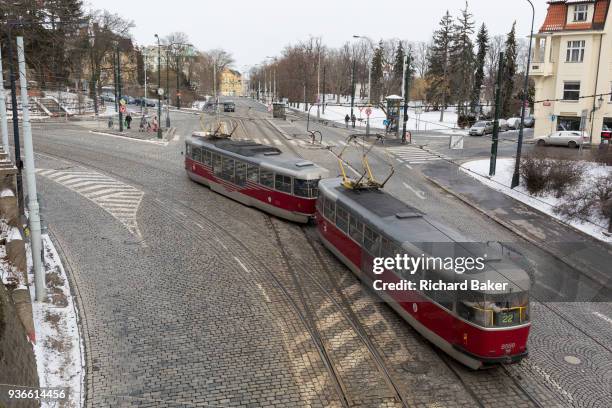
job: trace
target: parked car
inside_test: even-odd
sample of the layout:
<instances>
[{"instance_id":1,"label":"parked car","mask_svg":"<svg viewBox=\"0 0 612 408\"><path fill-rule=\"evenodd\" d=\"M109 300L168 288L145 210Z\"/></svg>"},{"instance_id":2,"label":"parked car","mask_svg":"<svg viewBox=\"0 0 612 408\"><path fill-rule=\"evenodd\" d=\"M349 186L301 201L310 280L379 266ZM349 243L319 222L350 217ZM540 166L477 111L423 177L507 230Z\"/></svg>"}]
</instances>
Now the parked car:
<instances>
[{"instance_id":1,"label":"parked car","mask_svg":"<svg viewBox=\"0 0 612 408\"><path fill-rule=\"evenodd\" d=\"M531 116L526 116L524 120L524 127L530 128L534 126L535 122L535 120L534 116L530 115Z\"/></svg>"},{"instance_id":2,"label":"parked car","mask_svg":"<svg viewBox=\"0 0 612 408\"><path fill-rule=\"evenodd\" d=\"M483 136L489 133L492 133L493 129L493 122L489 121L478 121L471 127L469 131L469 135L474 136Z\"/></svg>"},{"instance_id":3,"label":"parked car","mask_svg":"<svg viewBox=\"0 0 612 408\"><path fill-rule=\"evenodd\" d=\"M505 132L509 130L509 127L507 121L503 119L499 119L498 121L499 131L501 132Z\"/></svg>"},{"instance_id":4,"label":"parked car","mask_svg":"<svg viewBox=\"0 0 612 408\"><path fill-rule=\"evenodd\" d=\"M115 95L110 93L102 93L101 96L102 100L106 102L114 102L115 100Z\"/></svg>"},{"instance_id":5,"label":"parked car","mask_svg":"<svg viewBox=\"0 0 612 408\"><path fill-rule=\"evenodd\" d=\"M536 137L534 138L535 142L538 146L552 145L563 146L567 146L573 148L575 148L581 145L589 142L589 136L586 132L576 131L555 131L548 135Z\"/></svg>"},{"instance_id":6,"label":"parked car","mask_svg":"<svg viewBox=\"0 0 612 408\"><path fill-rule=\"evenodd\" d=\"M509 128L510 129L514 130L519 129L520 125L520 117L511 117L506 120L507 123Z\"/></svg>"},{"instance_id":7,"label":"parked car","mask_svg":"<svg viewBox=\"0 0 612 408\"><path fill-rule=\"evenodd\" d=\"M223 108L224 112L235 112L235 106L234 102L230 101L228 101L223 103Z\"/></svg>"},{"instance_id":8,"label":"parked car","mask_svg":"<svg viewBox=\"0 0 612 408\"><path fill-rule=\"evenodd\" d=\"M134 97L126 95L125 95L122 97L126 100L127 104L135 104L135 100L136 101Z\"/></svg>"}]
</instances>

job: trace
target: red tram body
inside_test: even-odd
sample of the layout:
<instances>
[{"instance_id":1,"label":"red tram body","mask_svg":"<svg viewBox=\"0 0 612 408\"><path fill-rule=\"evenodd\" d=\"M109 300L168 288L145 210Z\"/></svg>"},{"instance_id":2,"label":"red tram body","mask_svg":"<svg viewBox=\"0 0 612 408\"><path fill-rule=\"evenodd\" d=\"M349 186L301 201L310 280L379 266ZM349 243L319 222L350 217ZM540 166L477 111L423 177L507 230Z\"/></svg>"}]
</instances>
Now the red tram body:
<instances>
[{"instance_id":1,"label":"red tram body","mask_svg":"<svg viewBox=\"0 0 612 408\"><path fill-rule=\"evenodd\" d=\"M327 170L301 158L289 156L274 147L259 144L249 140L234 140L227 138L195 135L186 141L185 164L186 172L192 180L208 186L213 190L248 206L255 207L272 214L296 222L306 223L314 216L316 199L318 194L317 184L321 178L327 176Z\"/></svg>"},{"instance_id":2,"label":"red tram body","mask_svg":"<svg viewBox=\"0 0 612 408\"><path fill-rule=\"evenodd\" d=\"M444 292L409 290L402 291L380 290L376 291L399 315L426 338L452 357L469 367L477 369L493 364L515 362L527 355L527 341L530 327L528 297L529 278L526 272L513 263L499 259L492 259L486 265L486 273L471 274L471 279L483 280L487 277L495 276L497 281L506 281L510 283L510 290L505 292L479 291L470 291L469 296L460 290L445 298ZM416 256L414 242L432 243L431 247L444 243L451 245L456 254L464 250L471 243L462 243L456 233L428 218L413 208L381 190L350 190L341 185L341 179L327 179L320 182L316 216L318 233L325 246L332 252L364 282L371 285L376 280L387 282L398 282L402 279L424 279L430 277L443 280L452 280L456 278L443 271L428 270L406 277L394 270L385 270L379 275L373 274L373 259L378 256L385 257L400 253ZM424 244L416 252L423 250Z\"/></svg>"}]
</instances>

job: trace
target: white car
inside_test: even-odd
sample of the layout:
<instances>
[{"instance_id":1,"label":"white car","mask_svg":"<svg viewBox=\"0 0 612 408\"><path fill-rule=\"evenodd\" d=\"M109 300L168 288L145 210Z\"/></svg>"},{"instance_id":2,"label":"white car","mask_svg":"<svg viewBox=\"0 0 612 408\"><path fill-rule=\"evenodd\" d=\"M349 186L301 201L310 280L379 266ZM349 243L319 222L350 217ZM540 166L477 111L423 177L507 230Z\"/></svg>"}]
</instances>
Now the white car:
<instances>
[{"instance_id":1,"label":"white car","mask_svg":"<svg viewBox=\"0 0 612 408\"><path fill-rule=\"evenodd\" d=\"M508 119L507 118L507 122L509 129L513 129L514 130L519 129L520 125L520 117L512 117Z\"/></svg>"},{"instance_id":2,"label":"white car","mask_svg":"<svg viewBox=\"0 0 612 408\"><path fill-rule=\"evenodd\" d=\"M576 131L557 131L545 136L539 136L534 138L535 143L539 146L549 145L566 146L574 148L578 147L582 144L589 143L589 136L586 132Z\"/></svg>"}]
</instances>

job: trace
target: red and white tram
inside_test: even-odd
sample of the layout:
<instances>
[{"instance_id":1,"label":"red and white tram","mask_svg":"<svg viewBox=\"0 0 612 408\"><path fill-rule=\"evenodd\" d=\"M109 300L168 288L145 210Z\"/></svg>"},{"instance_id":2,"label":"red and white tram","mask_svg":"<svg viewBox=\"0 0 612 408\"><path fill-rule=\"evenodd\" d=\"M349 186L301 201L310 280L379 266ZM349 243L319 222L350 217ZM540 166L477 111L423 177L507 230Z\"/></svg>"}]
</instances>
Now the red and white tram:
<instances>
[{"instance_id":1,"label":"red and white tram","mask_svg":"<svg viewBox=\"0 0 612 408\"><path fill-rule=\"evenodd\" d=\"M277 148L260 144L249 140L233 140L227 137L201 136L195 134L192 138L186 141L185 168L187 173L192 180L208 186L213 190L249 206L255 207L272 214L292 221L306 223L314 216L316 199L318 195L318 183L320 179L327 176L327 170L301 158L289 156Z\"/></svg>"},{"instance_id":2,"label":"red and white tram","mask_svg":"<svg viewBox=\"0 0 612 408\"><path fill-rule=\"evenodd\" d=\"M527 355L527 341L530 328L529 313L529 275L504 255L485 244L463 242L457 233L430 219L422 213L380 189L351 189L344 186L340 178L322 180L319 184L319 196L316 216L318 233L324 244L365 283L371 285L375 282L394 283L408 280L417 281L426 280L452 282L458 279L503 282L508 284L504 290L483 289L447 291L439 290L375 290L378 294L421 334L452 357L473 369L482 368L491 364L515 362ZM415 275L394 269L384 269L381 274L373 274L373 263L375 257L394 257L398 254L406 254L410 257L443 253L455 256L475 255L485 249L487 257L480 272L458 275L455 271L436 267L420 270Z\"/></svg>"}]
</instances>

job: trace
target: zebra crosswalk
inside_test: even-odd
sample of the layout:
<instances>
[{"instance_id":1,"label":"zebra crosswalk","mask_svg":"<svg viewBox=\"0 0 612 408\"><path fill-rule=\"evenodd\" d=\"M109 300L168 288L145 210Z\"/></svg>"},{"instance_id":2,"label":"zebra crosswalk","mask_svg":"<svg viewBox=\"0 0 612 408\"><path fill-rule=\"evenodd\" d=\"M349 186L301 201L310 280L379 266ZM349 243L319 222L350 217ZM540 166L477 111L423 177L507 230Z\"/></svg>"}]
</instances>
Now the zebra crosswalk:
<instances>
[{"instance_id":1,"label":"zebra crosswalk","mask_svg":"<svg viewBox=\"0 0 612 408\"><path fill-rule=\"evenodd\" d=\"M137 222L137 212L141 203L144 193L134 187L97 172L83 169L37 169L37 174L47 178L77 193L90 200L105 210L126 227L130 233L141 238Z\"/></svg>"},{"instance_id":2,"label":"zebra crosswalk","mask_svg":"<svg viewBox=\"0 0 612 408\"><path fill-rule=\"evenodd\" d=\"M402 146L392 147L387 148L388 152L397 158L398 161L405 162L409 164L421 164L438 160L446 160L450 159L448 156L429 150L415 146L407 145Z\"/></svg>"},{"instance_id":3,"label":"zebra crosswalk","mask_svg":"<svg viewBox=\"0 0 612 408\"><path fill-rule=\"evenodd\" d=\"M284 144L288 144L293 146L304 147L313 146L310 140L293 138L294 139L287 139L281 138L282 140L268 136L266 137L255 137L243 138L246 140L251 140L257 143L268 145L283 146ZM333 147L334 143L323 141L320 145L324 147ZM340 142L344 144L344 142Z\"/></svg>"}]
</instances>

